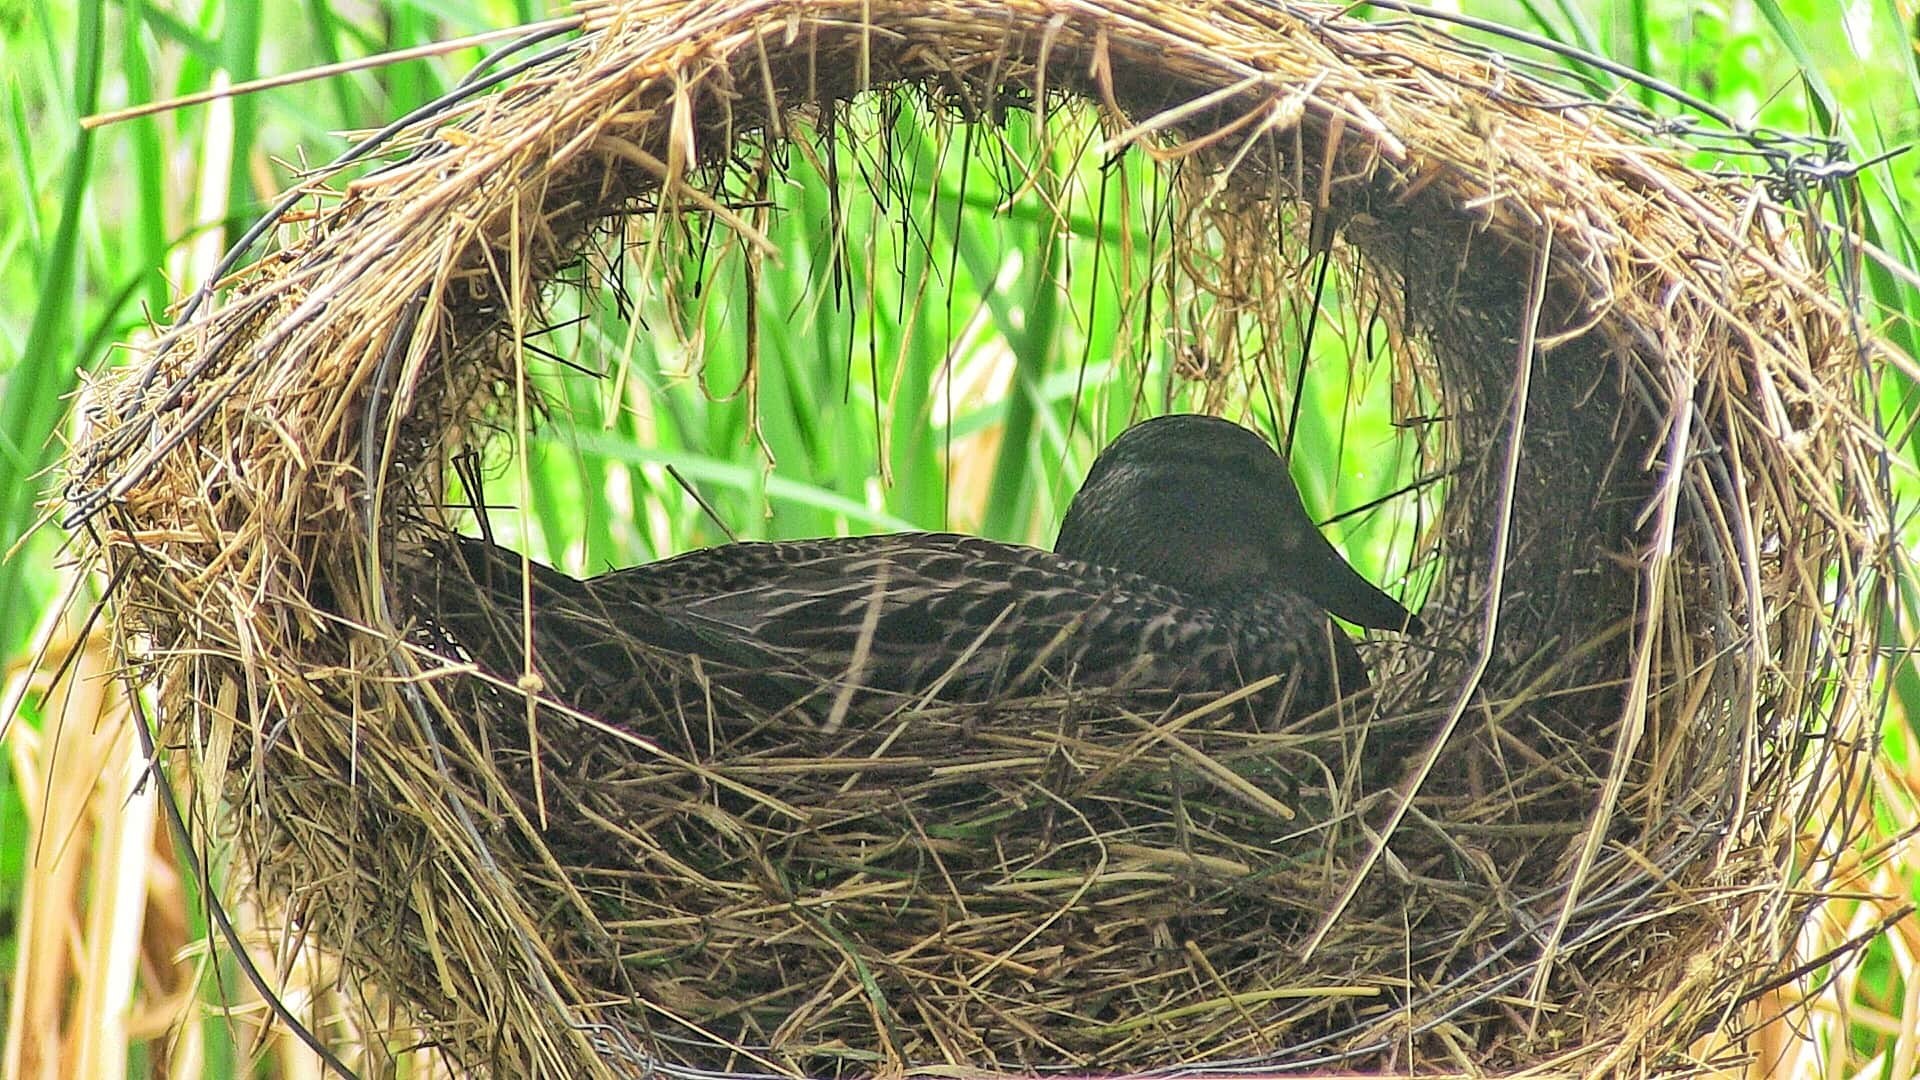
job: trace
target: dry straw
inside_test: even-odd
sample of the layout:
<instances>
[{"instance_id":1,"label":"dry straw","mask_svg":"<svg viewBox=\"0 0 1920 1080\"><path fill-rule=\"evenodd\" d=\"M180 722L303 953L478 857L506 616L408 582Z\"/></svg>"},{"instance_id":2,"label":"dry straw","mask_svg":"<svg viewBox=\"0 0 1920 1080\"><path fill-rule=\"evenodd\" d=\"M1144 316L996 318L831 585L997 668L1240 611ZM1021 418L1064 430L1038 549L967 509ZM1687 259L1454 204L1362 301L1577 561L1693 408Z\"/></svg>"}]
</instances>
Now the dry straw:
<instances>
[{"instance_id":1,"label":"dry straw","mask_svg":"<svg viewBox=\"0 0 1920 1080\"><path fill-rule=\"evenodd\" d=\"M653 1065L745 1073L869 1074L918 1069L1140 1069L1181 1064L1572 1075L1696 1072L1712 1052L1736 1057L1836 854L1858 827L1875 584L1887 558L1880 447L1861 403L1874 347L1825 284L1803 219L1753 179L1707 176L1617 109L1576 99L1427 27L1359 23L1330 8L1279 2L708 0L593 5L583 37L399 130L389 165L312 200L319 209L210 303L191 307L150 355L96 387L90 433L73 455L71 499L135 678L158 689L155 737L188 785L178 802L202 844L238 839L236 870L304 942L338 951L349 973L402 1005L418 1037L497 1075L620 1075ZM660 243L689 217L765 244L723 183L727 164L832 125L835 104L878 87L911 88L958 125L1084 101L1119 150L1156 155L1182 201L1170 276L1211 297L1200 336L1241 334L1280 310L1301 238L1325 247L1393 324L1397 381L1428 387L1442 405L1419 439L1428 463L1456 471L1428 552L1438 563L1430 645L1389 659L1373 725L1261 735L1212 716L1140 717L1044 702L968 715L931 711L879 732L690 735L669 717L607 723L546 707L435 652L435 596L407 555L444 500L451 456L511 424L523 336L539 328L553 275L618 226Z\"/></svg>"}]
</instances>

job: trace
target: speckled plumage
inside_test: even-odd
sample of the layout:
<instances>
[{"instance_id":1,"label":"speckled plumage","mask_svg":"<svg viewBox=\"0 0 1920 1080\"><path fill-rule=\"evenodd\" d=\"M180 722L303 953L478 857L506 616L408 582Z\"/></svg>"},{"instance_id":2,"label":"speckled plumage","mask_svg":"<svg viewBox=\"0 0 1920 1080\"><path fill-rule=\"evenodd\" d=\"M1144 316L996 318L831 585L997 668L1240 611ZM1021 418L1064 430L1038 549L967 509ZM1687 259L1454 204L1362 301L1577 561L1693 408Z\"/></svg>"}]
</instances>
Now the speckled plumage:
<instances>
[{"instance_id":1,"label":"speckled plumage","mask_svg":"<svg viewBox=\"0 0 1920 1080\"><path fill-rule=\"evenodd\" d=\"M1177 696L1228 692L1270 675L1279 682L1253 700L1256 711L1274 719L1307 715L1365 688L1368 676L1350 640L1327 620L1326 606L1366 624L1402 626L1412 617L1352 571L1312 528L1278 456L1250 431L1204 417L1167 417L1131 428L1103 454L1063 525L1059 553L960 535L923 533L720 546L579 581L479 539L455 537L435 560L438 622L481 666L510 681L523 669L520 568L532 565L535 663L552 693L579 709L617 724L685 704L691 691L724 711L735 705L811 723L839 723L920 703L984 703L1070 690L1122 693L1143 707L1163 705ZM478 588L482 604L448 604L442 569L459 566ZM1298 586L1311 575L1319 600Z\"/></svg>"}]
</instances>

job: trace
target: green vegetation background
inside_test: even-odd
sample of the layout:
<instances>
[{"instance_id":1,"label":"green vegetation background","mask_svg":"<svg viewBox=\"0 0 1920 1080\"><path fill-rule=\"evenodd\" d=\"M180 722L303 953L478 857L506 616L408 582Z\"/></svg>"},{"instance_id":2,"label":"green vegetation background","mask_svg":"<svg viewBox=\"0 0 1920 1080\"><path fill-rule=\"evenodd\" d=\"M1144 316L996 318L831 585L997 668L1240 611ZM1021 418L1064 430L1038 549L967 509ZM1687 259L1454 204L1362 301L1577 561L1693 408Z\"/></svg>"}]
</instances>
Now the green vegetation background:
<instances>
[{"instance_id":1,"label":"green vegetation background","mask_svg":"<svg viewBox=\"0 0 1920 1080\"><path fill-rule=\"evenodd\" d=\"M567 407L535 436L527 477L505 476L489 498L524 503L534 551L580 570L629 563L725 538L666 470L672 465L741 537L786 537L931 526L1044 542L1098 442L1133 410L1132 386L1111 358L1147 354L1151 379L1166 380L1155 342L1133 341L1114 298L1126 266L1095 268L1097 247L1112 255L1113 196L1067 165L1041 179L1073 193L1069 230L1022 205L997 209L992 185L956 186L965 169L993 169L992 153L956 165L952 136L923 126L917 112L880 107L858 118L891 152L856 161L861 169L902 169L901 191L948 185L952 210L917 224L952 234L910 237L873 202L848 204L880 235L872 265L810 266L827 185L803 167L773 196L784 210L769 225L789 259L763 268L758 426L732 384L738 379L739 264L689 241L671 257L705 259L729 289L630 321L593 310L543 344L561 355L631 358L637 386L558 377L545 388ZM309 163L443 92L483 54L474 48L86 131L78 119L111 108L514 25L560 13L530 0L304 0L290 3L0 0L0 445L0 654L13 667L60 592L58 532L31 529L50 492L68 409L82 373L124 359L114 346L165 320L173 297ZM1920 86L1911 0L1734 0L1715 6L1684 0L1463 0L1467 13L1610 58L1765 127L1836 135L1861 162L1911 144L1920 125ZM1319 515L1362 504L1406 481L1406 463L1370 451L1390 444L1381 386L1336 364L1317 368L1296 433L1295 458L1340 462L1300 476ZM1920 205L1919 154L1877 162L1851 184L1853 224L1910 270L1920 259L1905 219ZM0 926L9 927L36 840L25 827L15 772L0 765ZM1909 552L1917 550L1913 385L1889 378L1884 399L1904 501L1897 525ZM1376 577L1408 534L1407 510L1345 520L1333 531ZM1909 965L1889 944L1869 957L1862 1004L1899 1017ZM1864 285L1907 351L1920 292L1894 272L1874 271ZM1886 739L1887 760L1904 773L1920 691L1910 666L1899 667ZM674 343L689 334L706 335L704 378L676 367ZM1869 1062L1890 1036L1867 1023L1853 1033L1855 1060ZM1033 154L1033 133L1016 120L1006 147ZM1901 581L1905 626L1917 625L1914 582ZM1624 89L1658 110L1671 108L1644 90ZM9 967L14 943L0 939L0 968Z\"/></svg>"}]
</instances>

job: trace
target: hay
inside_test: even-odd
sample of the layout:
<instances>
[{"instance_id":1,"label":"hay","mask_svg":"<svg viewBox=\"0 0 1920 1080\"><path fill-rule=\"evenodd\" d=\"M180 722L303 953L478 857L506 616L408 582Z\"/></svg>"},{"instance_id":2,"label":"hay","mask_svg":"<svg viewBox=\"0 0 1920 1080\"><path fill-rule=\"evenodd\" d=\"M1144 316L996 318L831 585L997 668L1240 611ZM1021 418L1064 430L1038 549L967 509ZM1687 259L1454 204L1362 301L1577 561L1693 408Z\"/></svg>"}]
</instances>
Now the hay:
<instances>
[{"instance_id":1,"label":"hay","mask_svg":"<svg viewBox=\"0 0 1920 1080\"><path fill-rule=\"evenodd\" d=\"M184 756L204 836L235 835L260 895L407 1009L422 1035L464 1063L507 1075L617 1075L650 1063L709 1070L853 1075L921 1068L1147 1068L1191 1063L1593 1075L1619 1068L1685 1074L1697 1036L1738 1040L1853 823L1809 820L1809 790L1858 790L1862 696L1873 672L1868 599L1886 555L1884 496L1857 376L1872 347L1805 257L1801 220L1749 180L1706 176L1631 124L1416 25L1365 25L1306 4L1070 2L724 2L596 5L581 42L403 132L404 157L325 200L324 212L96 391L91 435L71 460L70 515L117 586L111 600L132 672L160 690L159 743ZM723 746L601 723L477 676L440 642L409 555L424 524L442 522L448 462L510 417L516 369L552 279L627 214L659 245L686 215L757 241L724 188L729 156L832 123L832 105L870 87L910 87L963 123L1085 100L1119 146L1157 154L1182 199L1170 276L1211 297L1201 337L1278 319L1301 239L1331 244L1355 294L1374 297L1395 328L1397 377L1442 403L1418 448L1453 484L1426 546L1440 573L1425 612L1435 648L1392 658L1374 729L1258 734L1199 717L1135 717L1042 701L982 716L933 713L836 743Z\"/></svg>"}]
</instances>

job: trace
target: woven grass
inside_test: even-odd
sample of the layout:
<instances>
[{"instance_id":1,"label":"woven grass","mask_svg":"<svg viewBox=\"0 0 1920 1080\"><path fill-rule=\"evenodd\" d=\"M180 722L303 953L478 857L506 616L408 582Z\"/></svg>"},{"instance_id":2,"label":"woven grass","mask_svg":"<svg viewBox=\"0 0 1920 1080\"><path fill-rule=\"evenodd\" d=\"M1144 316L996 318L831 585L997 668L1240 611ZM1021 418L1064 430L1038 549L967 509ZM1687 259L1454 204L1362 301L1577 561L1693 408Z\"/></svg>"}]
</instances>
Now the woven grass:
<instances>
[{"instance_id":1,"label":"woven grass","mask_svg":"<svg viewBox=\"0 0 1920 1080\"><path fill-rule=\"evenodd\" d=\"M580 42L401 131L393 163L332 196L211 303L191 305L150 355L95 388L91 433L71 459L70 507L102 571L130 671L159 691L158 737L195 779L182 801L206 838L236 838L249 885L462 1064L504 1075L627 1075L644 1067L812 1075L1193 1065L1582 1075L1695 1072L1700 1038L1736 1053L1756 995L1779 980L1828 858L1857 823L1809 819L1810 790L1857 791L1886 503L1859 377L1877 348L1826 286L1799 216L1750 180L1709 176L1616 112L1532 81L1429 28L1362 24L1312 4L1091 2L717 2L596 5ZM1176 193L1174 256L1144 288L1199 294L1197 338L1242 341L1286 319L1303 249L1320 246L1391 325L1396 384L1441 406L1406 436L1449 489L1417 559L1436 568L1423 646L1378 652L1379 707L1366 725L1267 733L1237 729L1227 713L1139 717L1084 701L909 714L893 727L823 736L657 718L594 718L474 670L434 632L436 611L462 602L412 558L420 533L441 526L454 456L516 427L517 372L562 272L607 243L663 244L688 219L762 249L729 167L831 129L838 105L875 88L918 94L955 124L996 124L1009 110L1092 109L1115 152L1152 154ZM640 289L685 289L666 257Z\"/></svg>"}]
</instances>

